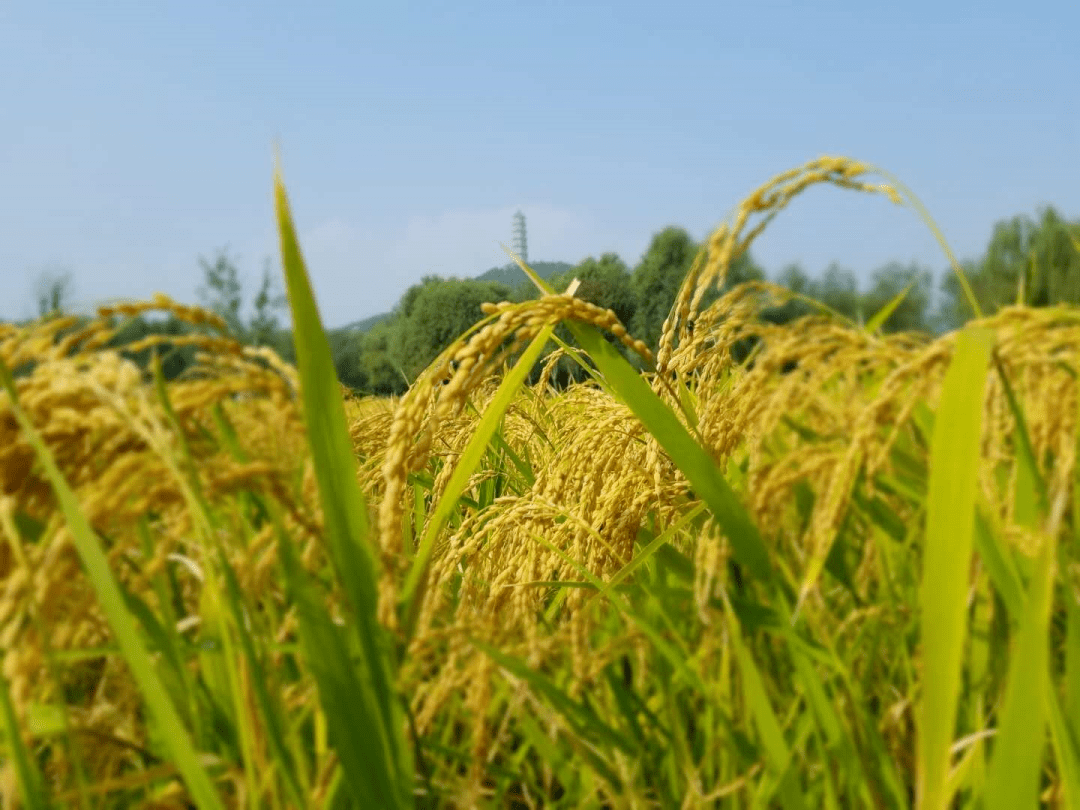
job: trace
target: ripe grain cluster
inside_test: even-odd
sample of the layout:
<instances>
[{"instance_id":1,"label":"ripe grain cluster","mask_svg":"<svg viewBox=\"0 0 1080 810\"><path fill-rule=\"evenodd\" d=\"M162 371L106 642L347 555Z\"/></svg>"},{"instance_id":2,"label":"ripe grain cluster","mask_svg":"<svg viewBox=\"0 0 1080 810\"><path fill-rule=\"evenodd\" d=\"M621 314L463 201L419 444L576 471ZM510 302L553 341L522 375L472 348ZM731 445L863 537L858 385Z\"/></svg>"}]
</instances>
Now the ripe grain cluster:
<instances>
[{"instance_id":1,"label":"ripe grain cluster","mask_svg":"<svg viewBox=\"0 0 1080 810\"><path fill-rule=\"evenodd\" d=\"M424 806L816 807L964 805L996 795L1060 802L1080 800L1080 612L1077 608L1079 311L1011 307L945 336L884 335L825 310L780 327L759 316L794 294L765 281L740 285L703 309L702 301L773 217L807 186L825 182L902 201L894 185L868 183L871 166L827 157L780 176L750 197L710 240L686 277L654 355L609 312L552 289L525 303L490 303L484 321L449 347L398 401L343 397L355 487L329 499L317 472L320 417L300 394L317 374L231 340L220 317L164 298L103 309L90 324L59 318L0 330L5 389L0 392L0 665L10 716L0 737L0 806L182 807L364 806L365 791L387 790L385 801ZM964 600L953 604L928 586L927 545L945 523L932 494L971 474L974 551L950 573ZM171 313L203 330L125 349L197 345L198 365L169 382L106 345L124 320L152 309ZM368 727L386 761L358 774L357 741L335 724L333 677L339 660L365 685L391 672L393 704ZM521 360L560 323L614 340L563 350L590 367L590 380L559 391L547 385L554 355L532 383L510 384ZM948 380L975 339L989 346L968 411ZM121 636L85 543L101 548L135 631ZM923 712L926 671L956 687L955 716L935 722ZM943 473L954 411L977 427L977 452ZM925 635L937 611L960 618L958 670ZM348 563L349 554L371 556L375 609L366 617ZM146 650L166 705L151 704L129 649ZM339 547L327 542L336 519L359 502L358 534ZM648 420L668 419L702 451L684 454ZM197 758L162 740L171 710ZM1017 684L1038 683L1038 706L1025 725ZM1004 758L1020 738L1035 741L1034 767ZM755 576L741 551L764 548L767 576ZM1031 638L1032 659L1018 661L1015 646ZM75 497L65 506L60 479Z\"/></svg>"}]
</instances>

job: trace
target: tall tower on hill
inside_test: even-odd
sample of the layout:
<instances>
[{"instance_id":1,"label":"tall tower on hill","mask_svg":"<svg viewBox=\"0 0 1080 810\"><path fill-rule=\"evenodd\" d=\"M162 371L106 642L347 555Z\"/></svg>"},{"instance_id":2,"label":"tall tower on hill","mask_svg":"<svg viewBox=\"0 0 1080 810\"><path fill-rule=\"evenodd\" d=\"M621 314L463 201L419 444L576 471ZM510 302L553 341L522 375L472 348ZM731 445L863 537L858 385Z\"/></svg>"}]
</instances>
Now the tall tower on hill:
<instances>
[{"instance_id":1,"label":"tall tower on hill","mask_svg":"<svg viewBox=\"0 0 1080 810\"><path fill-rule=\"evenodd\" d=\"M528 254L525 215L519 210L513 215L512 236L512 250L520 257L523 262L528 262Z\"/></svg>"}]
</instances>

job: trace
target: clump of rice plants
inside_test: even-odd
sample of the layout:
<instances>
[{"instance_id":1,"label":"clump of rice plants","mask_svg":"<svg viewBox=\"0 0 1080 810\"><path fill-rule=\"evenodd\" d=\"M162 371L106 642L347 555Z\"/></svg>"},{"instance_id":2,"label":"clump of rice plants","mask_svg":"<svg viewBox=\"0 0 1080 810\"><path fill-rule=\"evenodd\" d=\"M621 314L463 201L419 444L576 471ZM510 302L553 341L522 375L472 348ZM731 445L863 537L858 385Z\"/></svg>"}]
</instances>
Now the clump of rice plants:
<instances>
[{"instance_id":1,"label":"clump of rice plants","mask_svg":"<svg viewBox=\"0 0 1080 810\"><path fill-rule=\"evenodd\" d=\"M766 282L743 284L703 307L706 294L777 213L805 188L824 182L921 206L898 182L871 183L872 166L825 157L779 176L750 196L706 244L683 284L655 355L611 314L534 279L543 296L521 304L491 302L477 326L450 346L398 401L342 398L279 176L274 189L299 365L231 341L220 318L166 299L107 308L87 327L57 318L0 333L0 805L95 807L983 807L1074 806L1080 801L1080 628L1076 584L1080 499L1076 478L1080 312L1012 307L939 338L878 333L889 308L860 327L825 309L781 327L758 316L794 294ZM126 318L150 309L165 310L201 329L196 335L155 337L129 350L197 345L197 366L167 382L157 362L145 373L107 342ZM589 380L556 392L546 380L561 355L584 364ZM576 338L527 382L561 322ZM641 358L640 373L613 344Z\"/></svg>"}]
</instances>

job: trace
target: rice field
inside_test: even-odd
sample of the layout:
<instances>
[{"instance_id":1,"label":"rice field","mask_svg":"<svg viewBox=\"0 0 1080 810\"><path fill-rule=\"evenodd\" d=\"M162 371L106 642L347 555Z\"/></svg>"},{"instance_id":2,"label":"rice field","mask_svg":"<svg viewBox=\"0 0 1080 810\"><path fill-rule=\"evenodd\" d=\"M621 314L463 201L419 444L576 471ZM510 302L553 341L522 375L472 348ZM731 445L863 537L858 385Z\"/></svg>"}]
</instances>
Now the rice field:
<instances>
[{"instance_id":1,"label":"rice field","mask_svg":"<svg viewBox=\"0 0 1080 810\"><path fill-rule=\"evenodd\" d=\"M609 313L533 278L544 294L533 302L488 304L485 319L445 351L400 400L352 399L338 385L279 174L274 195L299 365L233 341L217 315L164 298L104 308L89 326L62 317L0 331L0 807L157 808L699 808L1080 807L1080 490L1077 466L1080 311L1010 307L942 337L879 334L889 307L860 327L825 309L782 327L757 317L793 294L766 282L743 284L702 308L703 296L796 195L820 182L887 197L930 217L899 181L855 160L823 158L778 176L745 200L707 242L684 283L654 354ZM126 319L151 310L167 311L203 330L192 337L147 338L147 344L195 343L199 366L170 382L104 346ZM564 354L588 369L588 381L557 392L546 381ZM576 341L541 359L561 322ZM749 362L735 363L731 347L756 343Z\"/></svg>"}]
</instances>

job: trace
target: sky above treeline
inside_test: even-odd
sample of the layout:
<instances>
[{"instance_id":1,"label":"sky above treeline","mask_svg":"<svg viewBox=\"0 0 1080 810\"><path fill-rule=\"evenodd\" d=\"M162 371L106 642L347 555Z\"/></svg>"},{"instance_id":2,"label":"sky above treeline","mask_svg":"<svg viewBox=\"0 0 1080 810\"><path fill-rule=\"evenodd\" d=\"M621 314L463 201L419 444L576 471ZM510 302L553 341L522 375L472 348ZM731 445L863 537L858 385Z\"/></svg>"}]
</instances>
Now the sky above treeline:
<instances>
[{"instance_id":1,"label":"sky above treeline","mask_svg":"<svg viewBox=\"0 0 1080 810\"><path fill-rule=\"evenodd\" d=\"M572 262L613 250L633 268L655 232L674 223L702 240L755 188L780 172L823 154L851 156L890 170L921 198L961 259L981 255L995 222L1051 204L1070 220L1080 217L1079 2L733 3L373 3L191 2L163 4L108 2L0 3L0 319L32 317L35 280L44 273L71 272L77 307L162 292L194 304L202 277L198 259L227 246L253 296L267 256L278 266L271 193L274 143L280 144L284 175L324 322L336 327L392 308L405 289L426 275L471 276L506 263L514 211L526 214L530 259ZM771 277L793 261L815 276L836 260L864 283L887 261L920 262L940 276L947 262L917 214L876 197L822 188L806 193L777 218L751 250Z\"/></svg>"}]
</instances>

